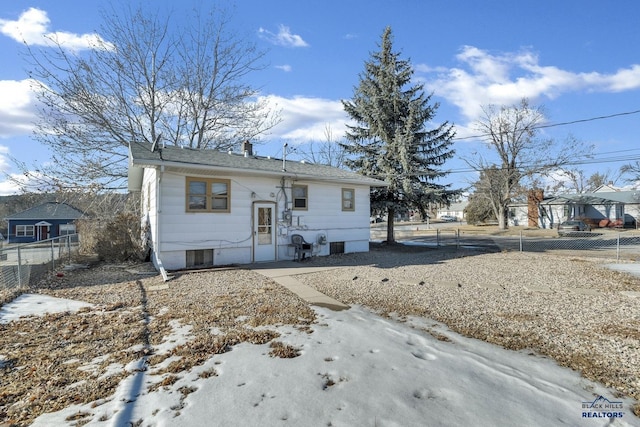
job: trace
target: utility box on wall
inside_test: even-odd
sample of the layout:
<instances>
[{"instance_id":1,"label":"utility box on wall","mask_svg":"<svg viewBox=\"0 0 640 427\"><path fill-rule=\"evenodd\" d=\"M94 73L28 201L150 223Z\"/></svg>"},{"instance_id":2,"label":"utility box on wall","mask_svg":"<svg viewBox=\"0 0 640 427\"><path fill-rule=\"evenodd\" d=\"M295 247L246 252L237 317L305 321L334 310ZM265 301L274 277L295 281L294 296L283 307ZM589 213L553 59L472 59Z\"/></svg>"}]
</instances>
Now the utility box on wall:
<instances>
[{"instance_id":1,"label":"utility box on wall","mask_svg":"<svg viewBox=\"0 0 640 427\"><path fill-rule=\"evenodd\" d=\"M326 234L319 234L317 238L317 244L322 245L326 245L327 243L327 239Z\"/></svg>"}]
</instances>

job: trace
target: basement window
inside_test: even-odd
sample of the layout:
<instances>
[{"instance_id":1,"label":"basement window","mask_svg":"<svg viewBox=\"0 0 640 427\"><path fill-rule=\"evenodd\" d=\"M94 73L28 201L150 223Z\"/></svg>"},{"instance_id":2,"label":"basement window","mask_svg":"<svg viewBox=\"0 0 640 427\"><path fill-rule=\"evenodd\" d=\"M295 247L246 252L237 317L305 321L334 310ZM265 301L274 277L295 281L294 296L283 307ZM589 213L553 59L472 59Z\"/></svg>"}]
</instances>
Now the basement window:
<instances>
[{"instance_id":1,"label":"basement window","mask_svg":"<svg viewBox=\"0 0 640 427\"><path fill-rule=\"evenodd\" d=\"M201 250L186 250L186 268L197 268L208 267L213 266L213 249L205 249Z\"/></svg>"}]
</instances>

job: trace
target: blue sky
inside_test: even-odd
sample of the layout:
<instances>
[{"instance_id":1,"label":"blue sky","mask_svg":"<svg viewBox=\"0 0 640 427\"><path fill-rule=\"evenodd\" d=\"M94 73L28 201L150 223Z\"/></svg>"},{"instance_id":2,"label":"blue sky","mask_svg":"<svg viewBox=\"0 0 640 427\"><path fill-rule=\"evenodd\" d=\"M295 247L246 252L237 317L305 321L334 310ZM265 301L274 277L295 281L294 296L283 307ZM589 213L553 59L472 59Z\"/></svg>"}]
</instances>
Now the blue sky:
<instances>
[{"instance_id":1,"label":"blue sky","mask_svg":"<svg viewBox=\"0 0 640 427\"><path fill-rule=\"evenodd\" d=\"M640 3L634 0L608 2L585 0L546 1L404 0L287 1L242 0L220 3L233 6L233 25L266 53L266 69L251 76L251 81L274 106L282 110L283 122L263 139L264 144L257 147L258 155L280 155L284 141L294 147L312 140L323 141L325 128L330 125L334 138L339 139L347 119L339 100L351 98L363 65L377 46L384 27L393 27L395 48L414 65L416 82L422 82L440 105L435 122L449 121L455 124L459 137L471 136L482 105L517 103L523 96L545 108L548 123L562 123L640 110L640 28L638 22ZM11 155L26 163L48 161L47 149L30 137L35 117L35 100L28 88L26 64L20 55L23 39L37 45L46 33L61 33L81 49L100 26L99 2L72 0L17 1L0 3L0 91L0 169L7 173L17 173L6 156ZM587 172L616 172L623 163L640 158L640 114L636 113L545 129L544 136L563 141L569 134L586 144L594 144L597 163L578 166ZM477 139L459 139L454 146L459 156L446 166L455 171L447 181L463 185L474 177L459 158L482 146ZM206 2L157 0L156 7L177 10L203 6ZM0 182L0 195L16 191L5 182Z\"/></svg>"}]
</instances>

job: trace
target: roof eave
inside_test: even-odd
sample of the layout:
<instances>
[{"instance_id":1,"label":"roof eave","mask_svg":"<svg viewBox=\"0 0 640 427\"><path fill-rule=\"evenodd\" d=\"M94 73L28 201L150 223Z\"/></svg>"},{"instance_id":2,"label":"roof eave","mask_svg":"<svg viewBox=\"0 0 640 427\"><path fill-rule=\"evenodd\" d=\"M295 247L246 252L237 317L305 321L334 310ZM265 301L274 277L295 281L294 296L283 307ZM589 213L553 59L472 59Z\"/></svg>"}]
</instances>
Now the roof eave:
<instances>
[{"instance_id":1,"label":"roof eave","mask_svg":"<svg viewBox=\"0 0 640 427\"><path fill-rule=\"evenodd\" d=\"M233 167L178 162L163 160L150 160L152 159L139 160L131 159L129 169L129 189L135 188L139 191L142 184L142 171L144 167L160 167L180 169L196 169L214 172L221 172L229 174L235 174L256 175L274 177L285 177L297 179L305 179L313 181L323 181L338 182L355 185L360 185L374 187L387 187L388 183L381 181L370 181L348 178L334 177L287 171L286 169L281 171L274 171Z\"/></svg>"}]
</instances>

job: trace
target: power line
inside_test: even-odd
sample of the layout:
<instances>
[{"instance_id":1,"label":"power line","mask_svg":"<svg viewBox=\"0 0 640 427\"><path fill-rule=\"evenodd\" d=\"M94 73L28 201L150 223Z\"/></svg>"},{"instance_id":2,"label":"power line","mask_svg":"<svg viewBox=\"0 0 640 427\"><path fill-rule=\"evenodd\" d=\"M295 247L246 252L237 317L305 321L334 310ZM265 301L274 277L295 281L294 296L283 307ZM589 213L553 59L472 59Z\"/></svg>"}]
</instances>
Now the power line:
<instances>
[{"instance_id":1,"label":"power line","mask_svg":"<svg viewBox=\"0 0 640 427\"><path fill-rule=\"evenodd\" d=\"M542 129L563 126L580 123L590 122L600 120L608 119L623 116L636 114L640 113L640 110L636 110L632 111L622 112L608 115L599 116L583 119L579 119L571 121L565 122L555 123L544 125L533 126L532 129ZM457 140L478 139L490 136L487 132L486 134L482 134L474 135L463 137L455 137L451 140Z\"/></svg>"},{"instance_id":2,"label":"power line","mask_svg":"<svg viewBox=\"0 0 640 427\"><path fill-rule=\"evenodd\" d=\"M587 158L577 159L574 161L568 162L558 166L558 168L562 168L564 166L570 166L605 163L627 162L640 161L640 153L632 156L617 156L594 158ZM459 168L446 171L446 175L453 174L479 172L478 169L471 167L466 168ZM406 176L421 176L431 174L427 171L419 171L409 174L403 174ZM640 151L640 149L630 149L628 150L623 150L599 153L602 154L613 154L622 153L630 151ZM529 164L521 164L518 168L527 168L533 166ZM385 179L386 175L377 175L372 177ZM503 170L504 168L496 166L498 170ZM391 174L395 176L397 174Z\"/></svg>"},{"instance_id":3,"label":"power line","mask_svg":"<svg viewBox=\"0 0 640 427\"><path fill-rule=\"evenodd\" d=\"M621 116L637 114L640 113L640 110L631 111L627 112L617 113L609 115L594 117L586 119L581 119L572 121L546 125L541 125L533 128L538 129L547 128L567 125L579 123L588 122L599 120L607 119Z\"/></svg>"},{"instance_id":4,"label":"power line","mask_svg":"<svg viewBox=\"0 0 640 427\"><path fill-rule=\"evenodd\" d=\"M640 155L636 156L613 157L605 158L598 158L577 160L570 162L565 163L557 168L561 168L564 166L572 166L592 164L608 163L627 162L640 161ZM449 170L447 174L469 173L473 172L477 172L478 170L471 167L467 168L462 168ZM529 165L519 165L522 167L529 167Z\"/></svg>"}]
</instances>

